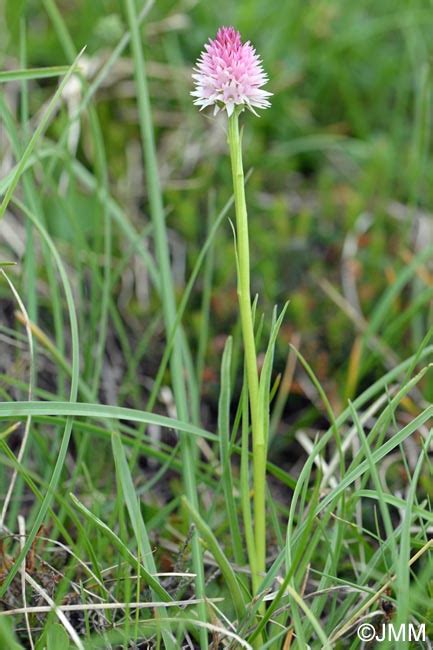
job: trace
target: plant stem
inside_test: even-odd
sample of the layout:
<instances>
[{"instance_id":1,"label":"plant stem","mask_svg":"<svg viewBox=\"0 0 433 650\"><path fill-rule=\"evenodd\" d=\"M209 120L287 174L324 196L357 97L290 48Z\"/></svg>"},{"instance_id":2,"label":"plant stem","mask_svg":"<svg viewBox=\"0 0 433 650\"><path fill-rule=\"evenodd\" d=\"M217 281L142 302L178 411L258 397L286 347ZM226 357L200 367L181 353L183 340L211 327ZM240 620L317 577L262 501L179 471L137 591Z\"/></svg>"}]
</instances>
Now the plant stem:
<instances>
[{"instance_id":1,"label":"plant stem","mask_svg":"<svg viewBox=\"0 0 433 650\"><path fill-rule=\"evenodd\" d=\"M265 499L266 469L266 453L264 431L264 423L259 414L259 381L250 288L250 267L248 221L245 196L241 141L239 130L239 113L236 109L228 121L228 139L231 161L235 203L236 221L236 245L238 280L238 294L244 350L252 429L253 453L254 520L255 553L254 562L256 566L252 567L253 589L256 594L265 571L266 543L266 522Z\"/></svg>"}]
</instances>

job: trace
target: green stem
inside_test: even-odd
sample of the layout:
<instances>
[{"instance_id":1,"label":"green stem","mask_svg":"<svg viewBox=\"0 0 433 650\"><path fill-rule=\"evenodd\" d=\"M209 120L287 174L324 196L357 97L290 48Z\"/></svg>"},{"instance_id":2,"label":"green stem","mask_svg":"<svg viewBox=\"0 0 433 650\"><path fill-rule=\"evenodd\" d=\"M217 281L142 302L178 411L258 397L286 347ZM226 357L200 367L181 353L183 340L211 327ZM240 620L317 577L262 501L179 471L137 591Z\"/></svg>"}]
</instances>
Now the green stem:
<instances>
[{"instance_id":1,"label":"green stem","mask_svg":"<svg viewBox=\"0 0 433 650\"><path fill-rule=\"evenodd\" d=\"M256 594L266 568L265 560L266 556L266 512L265 505L266 465L266 449L264 433L264 423L259 413L259 381L250 288L250 269L248 219L246 206L242 157L241 139L239 131L239 113L236 109L228 121L228 139L231 161L235 202L236 222L236 244L238 279L238 294L242 331L251 418L253 447L254 524L255 549L254 566L252 567L253 587Z\"/></svg>"}]
</instances>

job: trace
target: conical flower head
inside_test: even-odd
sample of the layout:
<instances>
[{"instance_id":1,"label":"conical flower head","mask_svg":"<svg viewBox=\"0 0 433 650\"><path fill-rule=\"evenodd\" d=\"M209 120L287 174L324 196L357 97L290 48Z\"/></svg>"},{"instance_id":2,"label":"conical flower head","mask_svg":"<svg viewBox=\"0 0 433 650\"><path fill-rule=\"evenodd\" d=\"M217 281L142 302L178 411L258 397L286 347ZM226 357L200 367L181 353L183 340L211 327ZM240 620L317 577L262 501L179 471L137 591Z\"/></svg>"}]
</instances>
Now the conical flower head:
<instances>
[{"instance_id":1,"label":"conical flower head","mask_svg":"<svg viewBox=\"0 0 433 650\"><path fill-rule=\"evenodd\" d=\"M256 114L254 108L260 109L269 107L270 103L267 98L272 94L261 88L269 80L263 69L261 60L250 42L242 43L240 34L234 27L222 27L218 30L215 40L210 39L198 60L194 69L193 79L196 89L190 94L195 97L194 104L200 106L200 110L208 106L214 106L214 115L222 108L231 116L236 107L246 107Z\"/></svg>"}]
</instances>

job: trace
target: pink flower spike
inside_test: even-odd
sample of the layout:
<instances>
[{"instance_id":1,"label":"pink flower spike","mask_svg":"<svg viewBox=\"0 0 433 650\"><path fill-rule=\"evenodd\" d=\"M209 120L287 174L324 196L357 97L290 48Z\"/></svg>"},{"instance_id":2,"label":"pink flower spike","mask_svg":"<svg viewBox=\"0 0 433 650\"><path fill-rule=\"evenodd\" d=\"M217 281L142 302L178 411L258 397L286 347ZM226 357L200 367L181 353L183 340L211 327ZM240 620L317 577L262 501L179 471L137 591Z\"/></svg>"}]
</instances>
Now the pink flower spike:
<instances>
[{"instance_id":1,"label":"pink flower spike","mask_svg":"<svg viewBox=\"0 0 433 650\"><path fill-rule=\"evenodd\" d=\"M194 68L193 78L196 89L190 93L195 99L194 104L200 106L200 111L208 106L214 106L214 116L221 109L225 109L230 118L236 107L247 108L257 115L254 108L264 109L270 106L268 98L273 94L262 89L268 78L263 69L261 59L250 42L242 43L240 34L234 27L222 27L218 30L215 40L209 39Z\"/></svg>"}]
</instances>

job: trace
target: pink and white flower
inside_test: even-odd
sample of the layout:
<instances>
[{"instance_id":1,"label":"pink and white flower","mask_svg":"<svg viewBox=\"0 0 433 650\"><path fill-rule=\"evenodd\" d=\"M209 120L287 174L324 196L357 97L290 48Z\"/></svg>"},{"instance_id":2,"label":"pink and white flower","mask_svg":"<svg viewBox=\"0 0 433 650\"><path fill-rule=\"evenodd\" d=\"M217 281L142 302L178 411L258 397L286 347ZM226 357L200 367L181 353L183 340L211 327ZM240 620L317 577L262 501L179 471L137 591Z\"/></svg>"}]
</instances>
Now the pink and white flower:
<instances>
[{"instance_id":1,"label":"pink and white flower","mask_svg":"<svg viewBox=\"0 0 433 650\"><path fill-rule=\"evenodd\" d=\"M210 106L214 106L214 116L220 109L225 110L230 118L236 107L246 107L257 115L254 108L263 109L269 107L270 103L267 98L273 94L261 88L269 80L263 69L261 59L250 42L242 43L240 34L234 27L222 27L218 30L215 40L210 38L198 60L192 76L195 84L195 90L190 94L195 97L194 104L200 106L200 110Z\"/></svg>"}]
</instances>

